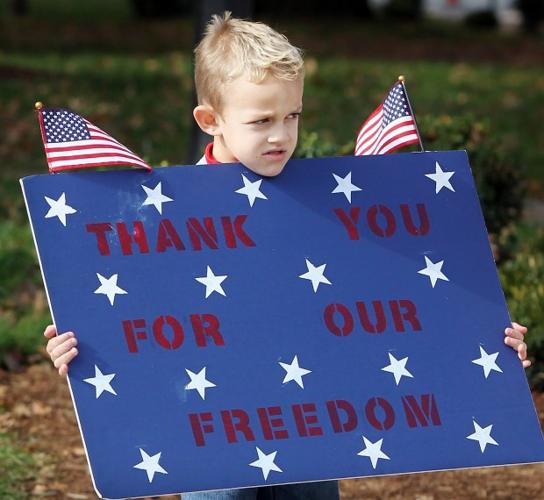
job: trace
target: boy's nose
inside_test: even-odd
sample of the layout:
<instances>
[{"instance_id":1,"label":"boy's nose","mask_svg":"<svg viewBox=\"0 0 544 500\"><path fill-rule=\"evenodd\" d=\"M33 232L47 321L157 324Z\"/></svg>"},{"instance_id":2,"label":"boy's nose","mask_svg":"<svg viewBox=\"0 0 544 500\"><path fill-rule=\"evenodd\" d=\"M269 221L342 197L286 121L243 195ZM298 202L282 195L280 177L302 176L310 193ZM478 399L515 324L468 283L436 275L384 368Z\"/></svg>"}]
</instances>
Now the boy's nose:
<instances>
[{"instance_id":1,"label":"boy's nose","mask_svg":"<svg viewBox=\"0 0 544 500\"><path fill-rule=\"evenodd\" d=\"M286 129L283 127L278 127L271 131L271 132L268 138L268 142L271 143L280 143L286 140L288 136Z\"/></svg>"}]
</instances>

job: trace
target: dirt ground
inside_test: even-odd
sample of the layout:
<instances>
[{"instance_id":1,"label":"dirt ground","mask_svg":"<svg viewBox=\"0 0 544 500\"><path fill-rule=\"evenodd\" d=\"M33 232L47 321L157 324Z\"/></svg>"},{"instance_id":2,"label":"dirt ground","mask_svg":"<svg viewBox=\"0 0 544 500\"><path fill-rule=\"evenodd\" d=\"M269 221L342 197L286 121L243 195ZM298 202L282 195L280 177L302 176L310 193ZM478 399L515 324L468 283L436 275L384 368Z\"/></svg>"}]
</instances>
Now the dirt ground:
<instances>
[{"instance_id":1,"label":"dirt ground","mask_svg":"<svg viewBox=\"0 0 544 500\"><path fill-rule=\"evenodd\" d=\"M22 373L9 373L0 371L0 406L8 410L0 414L0 432L7 432L20 438L17 442L22 443L33 455L38 466L38 474L26 484L29 498L67 499L80 500L97 498L93 490L67 385L46 362L34 364ZM536 499L544 497L544 464L427 473L342 481L341 486L342 499L404 499L431 500L435 499L526 498ZM544 394L533 393L541 423L544 423ZM162 497L172 499L177 497Z\"/></svg>"}]
</instances>

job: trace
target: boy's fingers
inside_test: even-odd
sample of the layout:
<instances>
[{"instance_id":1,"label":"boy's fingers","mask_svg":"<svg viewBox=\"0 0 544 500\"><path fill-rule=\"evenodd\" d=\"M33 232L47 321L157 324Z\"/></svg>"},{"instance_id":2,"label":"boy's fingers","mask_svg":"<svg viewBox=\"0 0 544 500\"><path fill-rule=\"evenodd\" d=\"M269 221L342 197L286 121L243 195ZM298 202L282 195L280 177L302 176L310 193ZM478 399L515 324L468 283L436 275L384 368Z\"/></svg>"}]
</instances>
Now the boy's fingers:
<instances>
[{"instance_id":1,"label":"boy's fingers","mask_svg":"<svg viewBox=\"0 0 544 500\"><path fill-rule=\"evenodd\" d=\"M524 368L526 368L530 367L532 363L531 362L531 361L526 359L525 361L524 359L522 363Z\"/></svg>"},{"instance_id":2,"label":"boy's fingers","mask_svg":"<svg viewBox=\"0 0 544 500\"><path fill-rule=\"evenodd\" d=\"M507 336L504 339L505 344L511 347L516 350L518 350L519 345L523 343L523 340L516 338Z\"/></svg>"},{"instance_id":3,"label":"boy's fingers","mask_svg":"<svg viewBox=\"0 0 544 500\"><path fill-rule=\"evenodd\" d=\"M59 357L55 359L54 364L55 367L59 369L59 374L62 374L60 368L62 368L62 365L66 365L76 356L78 352L76 348L74 347L73 347L66 353Z\"/></svg>"},{"instance_id":4,"label":"boy's fingers","mask_svg":"<svg viewBox=\"0 0 544 500\"><path fill-rule=\"evenodd\" d=\"M519 359L523 361L524 367L528 367L532 363L527 364L525 363L527 356L527 344L521 340L516 338L509 337L505 337L505 343L517 351Z\"/></svg>"},{"instance_id":5,"label":"boy's fingers","mask_svg":"<svg viewBox=\"0 0 544 500\"><path fill-rule=\"evenodd\" d=\"M46 351L51 355L53 350L66 341L71 338L74 338L74 334L71 332L67 332L65 333L54 337L49 340L46 347Z\"/></svg>"},{"instance_id":6,"label":"boy's fingers","mask_svg":"<svg viewBox=\"0 0 544 500\"><path fill-rule=\"evenodd\" d=\"M528 330L527 327L526 327L515 322L512 322L512 326L517 330L521 332L522 334L526 334Z\"/></svg>"},{"instance_id":7,"label":"boy's fingers","mask_svg":"<svg viewBox=\"0 0 544 500\"><path fill-rule=\"evenodd\" d=\"M63 355L68 352L77 345L77 339L73 338L67 338L67 339L50 352L50 356L53 361L57 360L59 358Z\"/></svg>"},{"instance_id":8,"label":"boy's fingers","mask_svg":"<svg viewBox=\"0 0 544 500\"><path fill-rule=\"evenodd\" d=\"M58 370L59 375L64 377L65 376L67 375L68 371L68 366L67 364L62 364Z\"/></svg>"},{"instance_id":9,"label":"boy's fingers","mask_svg":"<svg viewBox=\"0 0 544 500\"><path fill-rule=\"evenodd\" d=\"M523 342L521 342L517 347L518 356L521 361L525 360L527 356L527 345Z\"/></svg>"},{"instance_id":10,"label":"boy's fingers","mask_svg":"<svg viewBox=\"0 0 544 500\"><path fill-rule=\"evenodd\" d=\"M56 334L56 329L54 325L49 325L45 328L44 332L44 336L48 338L53 338Z\"/></svg>"},{"instance_id":11,"label":"boy's fingers","mask_svg":"<svg viewBox=\"0 0 544 500\"><path fill-rule=\"evenodd\" d=\"M506 328L505 333L507 336L521 340L525 339L524 338L524 336L522 332L518 330L510 328Z\"/></svg>"}]
</instances>

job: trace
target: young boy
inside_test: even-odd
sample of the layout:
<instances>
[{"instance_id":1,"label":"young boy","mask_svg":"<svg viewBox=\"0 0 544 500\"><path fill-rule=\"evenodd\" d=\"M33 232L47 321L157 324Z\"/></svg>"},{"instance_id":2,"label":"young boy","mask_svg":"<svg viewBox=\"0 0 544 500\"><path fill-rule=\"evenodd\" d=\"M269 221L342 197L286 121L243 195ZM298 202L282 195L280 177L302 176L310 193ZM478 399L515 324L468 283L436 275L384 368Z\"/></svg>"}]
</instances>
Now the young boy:
<instances>
[{"instance_id":1,"label":"young boy","mask_svg":"<svg viewBox=\"0 0 544 500\"><path fill-rule=\"evenodd\" d=\"M273 176L279 175L295 150L298 134L298 120L302 110L304 64L300 51L289 43L285 37L264 24L231 18L228 12L221 17L215 15L207 28L206 34L195 51L195 79L199 105L193 111L194 118L202 130L215 138L206 148L205 154L198 164L240 162L258 175ZM338 498L338 487L336 481L190 494L184 497L194 500L215 499L249 500L264 499L322 499L333 500ZM65 376L68 371L68 365L77 354L77 339L72 331L57 336L55 326L49 325L43 334L48 338L47 351L60 375ZM505 330L505 343L517 351L524 367L528 367L527 347L523 340L527 329L513 322L512 327Z\"/></svg>"}]
</instances>

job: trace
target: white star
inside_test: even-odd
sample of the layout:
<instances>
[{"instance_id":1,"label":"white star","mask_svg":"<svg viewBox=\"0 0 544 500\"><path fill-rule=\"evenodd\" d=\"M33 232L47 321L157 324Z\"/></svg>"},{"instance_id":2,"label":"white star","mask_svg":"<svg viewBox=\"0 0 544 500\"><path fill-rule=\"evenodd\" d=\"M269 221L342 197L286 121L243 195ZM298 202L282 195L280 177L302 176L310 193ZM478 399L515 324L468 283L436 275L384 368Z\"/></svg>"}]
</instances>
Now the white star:
<instances>
[{"instance_id":1,"label":"white star","mask_svg":"<svg viewBox=\"0 0 544 500\"><path fill-rule=\"evenodd\" d=\"M142 185L142 187L146 193L147 197L143 203L143 206L152 205L158 210L159 214L162 214L162 204L168 202L174 201L174 200L162 194L162 182L158 182L157 186L155 188L151 189L146 186Z\"/></svg>"},{"instance_id":2,"label":"white star","mask_svg":"<svg viewBox=\"0 0 544 500\"><path fill-rule=\"evenodd\" d=\"M103 294L107 296L112 306L114 304L115 296L118 294L127 294L128 292L124 290L117 286L118 274L113 274L110 278L106 278L98 273L96 273L99 280L101 284L99 288L94 291L95 294Z\"/></svg>"},{"instance_id":3,"label":"white star","mask_svg":"<svg viewBox=\"0 0 544 500\"><path fill-rule=\"evenodd\" d=\"M286 374L283 381L284 384L290 381L294 381L302 388L304 388L302 377L307 374L311 373L311 371L300 367L298 363L298 357L296 354L290 364L279 362L282 368L286 370Z\"/></svg>"},{"instance_id":4,"label":"white star","mask_svg":"<svg viewBox=\"0 0 544 500\"><path fill-rule=\"evenodd\" d=\"M380 370L392 373L394 376L397 387L398 386L402 377L405 376L413 378L413 376L406 368L406 364L408 357L398 360L390 353L388 353L390 362L390 364Z\"/></svg>"},{"instance_id":5,"label":"white star","mask_svg":"<svg viewBox=\"0 0 544 500\"><path fill-rule=\"evenodd\" d=\"M162 452L160 452L150 457L143 449L139 448L141 454L142 460L141 462L133 466L135 468L145 470L147 474L148 479L150 483L152 483L155 473L169 474L159 463Z\"/></svg>"},{"instance_id":6,"label":"white star","mask_svg":"<svg viewBox=\"0 0 544 500\"><path fill-rule=\"evenodd\" d=\"M376 466L379 459L391 460L386 454L381 451L381 447L384 439L379 439L377 442L373 443L364 436L363 437L365 448L356 455L365 456L370 458L373 468L376 469Z\"/></svg>"},{"instance_id":7,"label":"white star","mask_svg":"<svg viewBox=\"0 0 544 500\"><path fill-rule=\"evenodd\" d=\"M312 281L313 291L316 293L320 283L331 285L331 283L323 274L325 270L326 264L316 267L307 259L305 259L308 271L298 277Z\"/></svg>"},{"instance_id":8,"label":"white star","mask_svg":"<svg viewBox=\"0 0 544 500\"><path fill-rule=\"evenodd\" d=\"M431 282L432 287L434 288L438 279L449 281L449 280L441 271L442 266L444 262L443 260L436 263L433 263L427 256L423 256L425 257L426 265L427 267L418 271L419 274L425 275L429 277Z\"/></svg>"},{"instance_id":9,"label":"white star","mask_svg":"<svg viewBox=\"0 0 544 500\"><path fill-rule=\"evenodd\" d=\"M204 277L199 277L194 279L202 284L206 286L206 292L205 298L208 298L214 291L224 296L226 296L221 284L229 275L216 276L213 272L209 266L207 266L207 275Z\"/></svg>"},{"instance_id":10,"label":"white star","mask_svg":"<svg viewBox=\"0 0 544 500\"><path fill-rule=\"evenodd\" d=\"M84 379L84 381L94 386L96 390L96 398L98 399L103 392L106 391L116 395L118 394L115 391L111 386L110 381L115 377L116 373L106 375L102 373L100 369L95 365L95 377Z\"/></svg>"},{"instance_id":11,"label":"white star","mask_svg":"<svg viewBox=\"0 0 544 500\"><path fill-rule=\"evenodd\" d=\"M473 422L475 432L465 438L479 442L480 447L482 454L485 450L487 444L492 444L498 446L498 444L491 436L491 432L493 425L490 425L484 428L480 427L478 423L474 419Z\"/></svg>"},{"instance_id":12,"label":"white star","mask_svg":"<svg viewBox=\"0 0 544 500\"><path fill-rule=\"evenodd\" d=\"M483 367L484 373L485 378L487 379L489 375L492 370L502 373L502 369L496 364L496 360L499 354L498 352L489 354L480 346L480 358L471 361L474 363Z\"/></svg>"},{"instance_id":13,"label":"white star","mask_svg":"<svg viewBox=\"0 0 544 500\"><path fill-rule=\"evenodd\" d=\"M256 448L258 455L258 460L248 464L253 467L261 468L263 475L265 481L266 481L271 470L272 471L283 472L274 462L277 452L277 450L267 455L261 451L257 446Z\"/></svg>"},{"instance_id":14,"label":"white star","mask_svg":"<svg viewBox=\"0 0 544 500\"><path fill-rule=\"evenodd\" d=\"M46 196L44 197L50 207L45 217L46 218L58 217L59 221L66 227L66 215L72 214L76 212L74 208L66 204L65 193L63 192L57 201Z\"/></svg>"},{"instance_id":15,"label":"white star","mask_svg":"<svg viewBox=\"0 0 544 500\"><path fill-rule=\"evenodd\" d=\"M444 186L445 187L453 192L456 192L449 181L449 179L454 175L455 171L448 172L444 172L438 162L435 162L435 174L426 174L424 175L432 180L436 183L435 189L435 193L438 194Z\"/></svg>"},{"instance_id":16,"label":"white star","mask_svg":"<svg viewBox=\"0 0 544 500\"><path fill-rule=\"evenodd\" d=\"M242 173L243 184L244 182L244 187L234 191L239 194L246 195L248 199L251 208L257 198L264 199L268 199L260 190L260 186L262 182L262 179L252 182L247 179Z\"/></svg>"},{"instance_id":17,"label":"white star","mask_svg":"<svg viewBox=\"0 0 544 500\"><path fill-rule=\"evenodd\" d=\"M343 193L346 197L350 204L351 202L351 192L361 191L361 188L360 188L351 183L351 176L352 174L351 171L343 178L333 173L333 175L338 185L331 193Z\"/></svg>"},{"instance_id":18,"label":"white star","mask_svg":"<svg viewBox=\"0 0 544 500\"><path fill-rule=\"evenodd\" d=\"M207 388L217 387L215 384L206 379L206 367L203 367L198 374L196 374L189 370L185 369L191 380L185 387L188 390L197 390L199 394L204 401L206 393L205 392Z\"/></svg>"}]
</instances>

